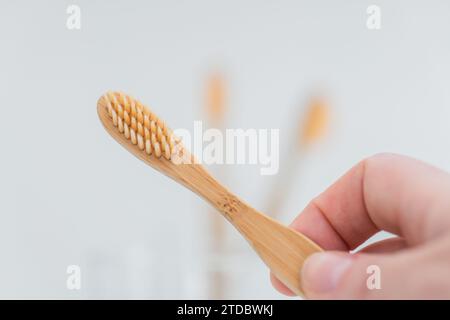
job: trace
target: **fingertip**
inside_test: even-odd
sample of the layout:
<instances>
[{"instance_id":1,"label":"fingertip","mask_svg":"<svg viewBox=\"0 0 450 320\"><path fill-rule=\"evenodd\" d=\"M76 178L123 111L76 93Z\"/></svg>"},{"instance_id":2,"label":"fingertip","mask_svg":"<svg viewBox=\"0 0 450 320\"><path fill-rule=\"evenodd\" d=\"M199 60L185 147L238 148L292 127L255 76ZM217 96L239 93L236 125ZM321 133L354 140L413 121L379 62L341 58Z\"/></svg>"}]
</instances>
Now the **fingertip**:
<instances>
[{"instance_id":1,"label":"fingertip","mask_svg":"<svg viewBox=\"0 0 450 320\"><path fill-rule=\"evenodd\" d=\"M302 286L306 296L313 299L322 298L331 298L336 295L336 291L344 276L354 262L353 256L347 253L339 252L319 252L311 255L307 258L301 270Z\"/></svg>"}]
</instances>

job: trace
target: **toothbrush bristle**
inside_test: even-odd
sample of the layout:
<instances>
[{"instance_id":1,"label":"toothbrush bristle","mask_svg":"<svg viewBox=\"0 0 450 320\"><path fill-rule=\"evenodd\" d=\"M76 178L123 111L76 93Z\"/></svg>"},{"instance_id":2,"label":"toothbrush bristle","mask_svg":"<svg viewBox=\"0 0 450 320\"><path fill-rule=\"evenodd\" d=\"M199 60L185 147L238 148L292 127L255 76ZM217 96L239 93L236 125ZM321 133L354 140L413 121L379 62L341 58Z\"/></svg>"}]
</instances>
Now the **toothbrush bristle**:
<instances>
[{"instance_id":1,"label":"toothbrush bristle","mask_svg":"<svg viewBox=\"0 0 450 320\"><path fill-rule=\"evenodd\" d=\"M114 125L125 138L131 141L132 144L137 146L140 150L144 151L149 155L153 155L159 158L163 157L169 161L174 150L175 138L170 129L166 126L164 122L155 115L145 106L137 100L120 92L108 92L103 97L105 101L105 105L108 113Z\"/></svg>"}]
</instances>

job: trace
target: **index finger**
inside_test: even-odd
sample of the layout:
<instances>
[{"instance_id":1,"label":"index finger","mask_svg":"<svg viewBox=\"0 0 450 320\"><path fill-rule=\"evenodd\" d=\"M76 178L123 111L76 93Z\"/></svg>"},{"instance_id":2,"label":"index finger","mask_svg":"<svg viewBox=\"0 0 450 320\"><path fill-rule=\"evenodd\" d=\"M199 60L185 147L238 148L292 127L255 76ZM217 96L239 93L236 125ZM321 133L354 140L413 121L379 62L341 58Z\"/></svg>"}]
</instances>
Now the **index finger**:
<instances>
[{"instance_id":1,"label":"index finger","mask_svg":"<svg viewBox=\"0 0 450 320\"><path fill-rule=\"evenodd\" d=\"M402 237L410 244L422 242L439 234L444 230L444 226L449 226L450 219L446 212L450 211L450 178L449 174L425 163L408 157L391 154L380 154L363 160L332 185L324 192L312 201L290 226L301 232L327 250L351 250L357 247L378 231L383 230L393 233Z\"/></svg>"}]
</instances>

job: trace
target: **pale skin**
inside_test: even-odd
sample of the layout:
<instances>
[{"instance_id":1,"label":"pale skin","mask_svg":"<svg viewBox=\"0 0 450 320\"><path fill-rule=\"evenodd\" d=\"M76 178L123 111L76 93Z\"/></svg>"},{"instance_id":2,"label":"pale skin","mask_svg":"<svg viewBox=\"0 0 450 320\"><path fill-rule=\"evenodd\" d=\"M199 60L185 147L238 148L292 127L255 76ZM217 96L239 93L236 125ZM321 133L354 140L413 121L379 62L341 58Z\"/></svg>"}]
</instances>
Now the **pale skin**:
<instances>
[{"instance_id":1,"label":"pale skin","mask_svg":"<svg viewBox=\"0 0 450 320\"><path fill-rule=\"evenodd\" d=\"M390 154L379 154L363 160L312 201L294 221L291 226L309 237L322 247L326 252L314 254L307 259L302 269L301 274L306 298L319 299L450 299L450 174L425 163L408 157ZM349 253L381 229L396 235L396 237L375 243L354 254ZM367 267L373 265L379 267L381 289L369 289L367 285L368 274ZM272 283L277 290L286 295L294 295L277 279L271 274Z\"/></svg>"}]
</instances>

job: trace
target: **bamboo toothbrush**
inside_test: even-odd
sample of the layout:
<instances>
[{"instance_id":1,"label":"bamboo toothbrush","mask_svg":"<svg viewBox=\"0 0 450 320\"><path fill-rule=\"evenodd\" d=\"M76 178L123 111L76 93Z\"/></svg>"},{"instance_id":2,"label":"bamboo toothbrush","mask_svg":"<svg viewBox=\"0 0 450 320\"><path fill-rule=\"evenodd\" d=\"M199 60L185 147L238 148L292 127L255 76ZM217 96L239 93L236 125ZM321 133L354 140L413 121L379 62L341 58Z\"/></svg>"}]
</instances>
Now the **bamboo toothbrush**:
<instances>
[{"instance_id":1,"label":"bamboo toothbrush","mask_svg":"<svg viewBox=\"0 0 450 320\"><path fill-rule=\"evenodd\" d=\"M282 204L286 201L292 188L295 177L301 167L306 155L313 144L318 142L325 134L327 130L329 121L329 108L327 103L322 96L312 97L308 104L307 109L298 123L288 150L288 156L283 158L284 162L269 195L271 195L265 209L274 218L278 217L281 213Z\"/></svg>"},{"instance_id":2,"label":"bamboo toothbrush","mask_svg":"<svg viewBox=\"0 0 450 320\"><path fill-rule=\"evenodd\" d=\"M218 215L214 214L210 216L211 221L210 232L212 236L211 252L209 256L211 260L213 269L212 273L211 290L212 297L216 299L223 299L227 286L227 276L224 272L222 264L218 263L216 256L220 254L221 258L226 252L226 232L224 219ZM213 127L222 130L224 122L226 110L225 95L226 97L225 82L222 74L215 70L207 79L206 94L206 106L205 110L209 124ZM220 169L221 176L224 176L224 169L223 165ZM213 208L209 207L208 210L214 210Z\"/></svg>"},{"instance_id":3,"label":"bamboo toothbrush","mask_svg":"<svg viewBox=\"0 0 450 320\"><path fill-rule=\"evenodd\" d=\"M140 102L122 93L114 92L109 92L98 99L97 107L98 115L107 132L118 142L129 151L144 162L188 188L202 197L218 210L246 239L273 273L289 288L298 295L302 295L300 273L302 265L307 256L322 249L305 236L283 225L252 208L229 191L211 176L182 145L181 141L174 136L169 128L156 116Z\"/></svg>"}]
</instances>

